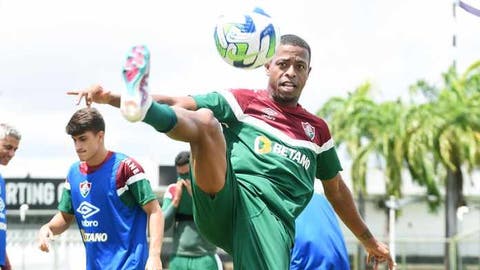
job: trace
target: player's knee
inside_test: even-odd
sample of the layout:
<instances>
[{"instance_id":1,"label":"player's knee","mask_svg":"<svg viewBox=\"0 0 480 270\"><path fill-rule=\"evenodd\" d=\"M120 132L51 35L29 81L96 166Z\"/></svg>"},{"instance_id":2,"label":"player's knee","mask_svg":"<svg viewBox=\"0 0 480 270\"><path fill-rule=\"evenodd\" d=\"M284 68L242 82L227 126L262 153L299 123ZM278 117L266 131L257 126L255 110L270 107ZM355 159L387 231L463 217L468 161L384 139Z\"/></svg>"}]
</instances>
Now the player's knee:
<instances>
[{"instance_id":1,"label":"player's knee","mask_svg":"<svg viewBox=\"0 0 480 270\"><path fill-rule=\"evenodd\" d=\"M212 111L208 109L204 109L202 108L197 111L198 116L198 120L201 124L201 126L204 132L204 134L213 134L217 133L220 129L220 125L219 121L215 118Z\"/></svg>"}]
</instances>

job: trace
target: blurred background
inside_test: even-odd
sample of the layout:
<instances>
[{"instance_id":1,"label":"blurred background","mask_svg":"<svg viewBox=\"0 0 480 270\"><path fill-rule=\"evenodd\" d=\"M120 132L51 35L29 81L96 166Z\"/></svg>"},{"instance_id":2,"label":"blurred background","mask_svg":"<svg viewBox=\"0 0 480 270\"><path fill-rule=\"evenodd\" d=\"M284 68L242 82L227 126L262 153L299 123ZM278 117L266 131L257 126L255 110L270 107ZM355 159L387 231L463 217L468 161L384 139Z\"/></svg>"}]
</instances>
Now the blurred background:
<instances>
[{"instance_id":1,"label":"blurred background","mask_svg":"<svg viewBox=\"0 0 480 270\"><path fill-rule=\"evenodd\" d=\"M193 94L233 87L264 88L267 80L263 69L241 70L226 65L216 52L213 40L213 30L216 18L229 10L259 5L273 16L282 33L295 33L306 39L312 47L312 71L300 102L305 108L328 121L344 166L344 176L371 231L393 248L400 269L480 269L480 125L480 11L480 1L425 0L385 1L371 0L317 1L297 0L231 1L201 1L183 0L164 2L149 0L123 1L0 0L0 119L16 126L23 134L19 151L7 167L0 167L0 171L7 182L7 207L9 211L8 248L14 269L83 269L83 248L75 227L55 241L53 253L43 254L35 248L35 232L55 211L63 181L70 164L77 159L71 140L64 132L65 125L73 112L79 108L75 103L76 99L65 94L68 90L81 89L98 82L115 92L122 88L121 69L126 51L134 44L148 44L152 54L150 86L152 92L173 95ZM106 138L108 148L133 156L143 165L160 199L166 185L175 179L172 165L174 157L179 151L188 149L188 145L173 141L145 125L127 123L117 110L105 105L95 105L103 114L107 123ZM351 233L344 228L353 269L365 269L362 250ZM168 236L165 249L168 254Z\"/></svg>"}]
</instances>

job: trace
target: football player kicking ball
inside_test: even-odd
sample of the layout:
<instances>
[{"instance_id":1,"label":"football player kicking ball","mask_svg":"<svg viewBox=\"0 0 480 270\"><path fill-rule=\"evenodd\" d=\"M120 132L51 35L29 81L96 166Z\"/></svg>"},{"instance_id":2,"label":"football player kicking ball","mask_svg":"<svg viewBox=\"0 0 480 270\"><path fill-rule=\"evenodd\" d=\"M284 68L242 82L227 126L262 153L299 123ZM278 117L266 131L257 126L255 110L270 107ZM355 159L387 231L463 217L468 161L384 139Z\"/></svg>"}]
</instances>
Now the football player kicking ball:
<instances>
[{"instance_id":1,"label":"football player kicking ball","mask_svg":"<svg viewBox=\"0 0 480 270\"><path fill-rule=\"evenodd\" d=\"M109 151L104 146L105 132L105 123L100 113L95 108L84 108L75 112L66 126L66 132L72 137L76 152L80 160L72 165L67 176L61 200L58 207L60 211L46 224L42 226L39 232L39 248L43 251L49 252L49 239L54 235L60 234L68 228L74 219L76 220L85 246L86 254L86 269L90 270L101 269L142 269L155 270L162 269L160 257L163 234L164 218L159 204L144 173L143 168L133 159L121 153ZM147 222L150 235L150 243L147 242Z\"/></svg>"},{"instance_id":2,"label":"football player kicking ball","mask_svg":"<svg viewBox=\"0 0 480 270\"><path fill-rule=\"evenodd\" d=\"M142 46L134 48L127 60L124 72L127 89L119 96L103 90L99 85L85 90L68 92L78 95L78 102L85 96L88 106L91 102L106 103L120 108L125 117L131 121L143 121L173 139L190 143L191 153L194 218L199 230L209 241L232 255L236 270L284 270L289 268L290 254L295 234L295 219L307 204L312 196L314 179L321 179L326 196L342 220L366 248L369 258L375 258L374 268L378 267L378 262L387 262L389 269L394 269L394 263L386 246L374 237L357 212L352 196L340 174L341 168L327 124L321 119L305 110L298 101L311 69L310 65L311 53L309 45L297 35L284 35L273 59L264 66L269 79L266 90L234 89L194 96L181 97L151 96L147 93L147 81L149 62L148 50Z\"/></svg>"}]
</instances>

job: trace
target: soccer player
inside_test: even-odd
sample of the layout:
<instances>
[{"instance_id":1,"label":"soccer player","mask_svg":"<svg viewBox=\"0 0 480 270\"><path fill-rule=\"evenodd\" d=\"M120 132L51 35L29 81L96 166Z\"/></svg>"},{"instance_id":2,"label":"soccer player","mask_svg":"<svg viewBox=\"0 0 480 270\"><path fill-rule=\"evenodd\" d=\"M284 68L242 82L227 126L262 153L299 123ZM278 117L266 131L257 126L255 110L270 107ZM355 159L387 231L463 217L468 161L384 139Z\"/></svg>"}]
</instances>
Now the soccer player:
<instances>
[{"instance_id":1,"label":"soccer player","mask_svg":"<svg viewBox=\"0 0 480 270\"><path fill-rule=\"evenodd\" d=\"M21 135L19 131L12 126L8 124L4 123L0 123L0 165L6 166L14 156L18 148L21 139ZM7 228L6 205L5 181L0 173L0 241L0 269L5 270L10 270L11 267L6 250L6 232Z\"/></svg>"},{"instance_id":2,"label":"soccer player","mask_svg":"<svg viewBox=\"0 0 480 270\"><path fill-rule=\"evenodd\" d=\"M321 193L321 189L315 180L315 189L312 198L306 207L297 218L295 222L295 240L292 252L290 270L328 270L332 269L339 270L350 270L349 260L344 237L338 222L337 217L332 207L326 198Z\"/></svg>"},{"instance_id":3,"label":"soccer player","mask_svg":"<svg viewBox=\"0 0 480 270\"><path fill-rule=\"evenodd\" d=\"M193 210L190 169L189 163L190 155L190 151L181 151L175 158L175 166L178 177L176 183L169 185L163 199L162 208L165 218L165 228L166 230L173 226L173 252L169 260L168 269L173 270L195 270L199 269L206 270L217 270L222 269L222 264L216 252L216 246L207 241L199 232L193 218Z\"/></svg>"},{"instance_id":4,"label":"soccer player","mask_svg":"<svg viewBox=\"0 0 480 270\"><path fill-rule=\"evenodd\" d=\"M66 132L72 137L76 152L80 160L72 165L67 176L61 200L58 207L59 211L47 224L43 225L39 231L39 248L43 251L49 252L49 239L54 235L60 234L66 230L75 218L79 228L86 252L86 269L90 270L99 269L141 269L156 270L162 268L160 257L164 222L162 211L140 164L132 158L120 153L107 150L104 145L105 135L105 125L102 115L94 108L84 108L75 112L66 126ZM147 222L150 235L150 243L147 242Z\"/></svg>"},{"instance_id":5,"label":"soccer player","mask_svg":"<svg viewBox=\"0 0 480 270\"><path fill-rule=\"evenodd\" d=\"M295 233L295 219L307 204L312 196L314 177L321 179L326 196L346 226L357 236L368 252L367 260L374 259L374 269L381 262L387 262L389 268L393 270L394 264L387 246L376 239L358 214L351 193L340 175L341 168L327 124L321 119L305 110L298 102L311 70L310 64L311 52L309 45L297 35L284 35L271 61L264 65L268 77L267 90L233 89L194 96L174 97L159 95L151 97L148 93L147 82L149 67L149 51L144 47L138 46L133 48L125 66L124 75L127 87L120 97L96 85L84 90L67 92L77 96L79 103L85 96L87 105L93 102L109 104L120 108L125 118L130 121L141 120L173 139L190 143L192 159L192 186L195 221L201 233L211 242L232 255L235 269L289 269L290 255Z\"/></svg>"}]
</instances>

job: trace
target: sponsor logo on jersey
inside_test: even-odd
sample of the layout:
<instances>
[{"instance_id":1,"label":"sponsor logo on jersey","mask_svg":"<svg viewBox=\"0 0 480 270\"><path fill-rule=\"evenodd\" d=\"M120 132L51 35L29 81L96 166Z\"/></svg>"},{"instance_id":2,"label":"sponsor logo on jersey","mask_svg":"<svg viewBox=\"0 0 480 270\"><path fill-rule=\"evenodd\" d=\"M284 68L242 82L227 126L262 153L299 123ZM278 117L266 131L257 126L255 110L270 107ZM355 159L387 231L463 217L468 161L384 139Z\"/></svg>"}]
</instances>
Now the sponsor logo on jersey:
<instances>
[{"instance_id":1,"label":"sponsor logo on jersey","mask_svg":"<svg viewBox=\"0 0 480 270\"><path fill-rule=\"evenodd\" d=\"M88 233L81 229L80 232L81 232L82 240L85 242L106 242L108 239L108 234L106 233L98 233L100 232L92 233Z\"/></svg>"},{"instance_id":2,"label":"sponsor logo on jersey","mask_svg":"<svg viewBox=\"0 0 480 270\"><path fill-rule=\"evenodd\" d=\"M305 133L310 140L313 140L315 137L315 130L313 126L310 123L306 122L302 122L302 126L304 130Z\"/></svg>"},{"instance_id":3,"label":"sponsor logo on jersey","mask_svg":"<svg viewBox=\"0 0 480 270\"><path fill-rule=\"evenodd\" d=\"M286 146L276 142L272 142L270 139L265 136L258 136L254 142L254 151L259 154L264 154L273 153L289 159L295 162L301 166L308 170L311 162L309 158L301 152L295 149Z\"/></svg>"},{"instance_id":4,"label":"sponsor logo on jersey","mask_svg":"<svg viewBox=\"0 0 480 270\"><path fill-rule=\"evenodd\" d=\"M265 108L261 111L264 113L263 117L264 117L271 120L275 120L277 115L278 115L278 111L277 113L276 111L272 109L267 107L268 108Z\"/></svg>"},{"instance_id":5,"label":"sponsor logo on jersey","mask_svg":"<svg viewBox=\"0 0 480 270\"><path fill-rule=\"evenodd\" d=\"M79 184L80 194L85 198L89 193L91 189L92 184L86 180Z\"/></svg>"},{"instance_id":6,"label":"sponsor logo on jersey","mask_svg":"<svg viewBox=\"0 0 480 270\"><path fill-rule=\"evenodd\" d=\"M83 227L98 227L99 225L98 221L96 220L82 220L81 223Z\"/></svg>"},{"instance_id":7,"label":"sponsor logo on jersey","mask_svg":"<svg viewBox=\"0 0 480 270\"><path fill-rule=\"evenodd\" d=\"M101 210L97 207L88 202L84 201L78 206L79 207L75 210L80 214L81 214L84 219L86 219L92 216L100 211Z\"/></svg>"},{"instance_id":8,"label":"sponsor logo on jersey","mask_svg":"<svg viewBox=\"0 0 480 270\"><path fill-rule=\"evenodd\" d=\"M272 142L267 137L263 136L259 136L255 139L254 146L255 152L261 154L266 154L271 152L271 150Z\"/></svg>"}]
</instances>

